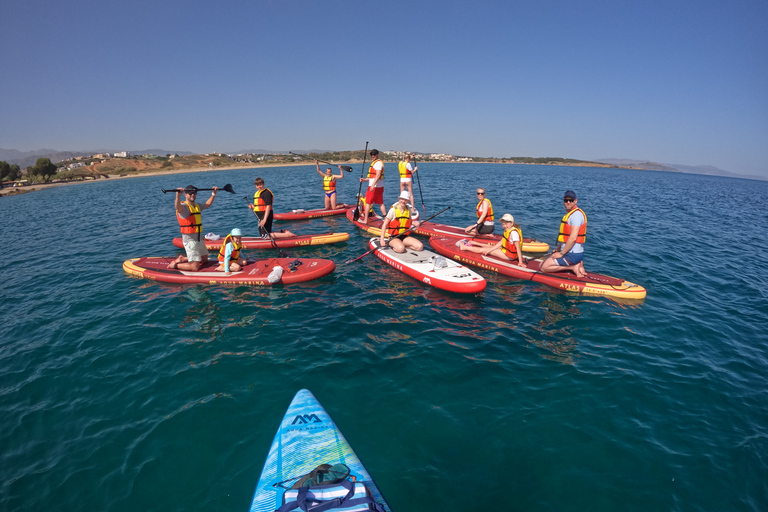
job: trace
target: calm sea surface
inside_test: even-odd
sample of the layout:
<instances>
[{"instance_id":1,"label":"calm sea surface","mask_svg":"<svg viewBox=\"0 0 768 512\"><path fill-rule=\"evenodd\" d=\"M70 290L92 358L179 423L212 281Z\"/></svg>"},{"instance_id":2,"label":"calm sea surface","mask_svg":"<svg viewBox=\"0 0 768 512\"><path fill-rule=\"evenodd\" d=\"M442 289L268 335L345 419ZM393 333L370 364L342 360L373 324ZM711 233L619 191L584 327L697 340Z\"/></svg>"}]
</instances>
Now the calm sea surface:
<instances>
[{"instance_id":1,"label":"calm sea surface","mask_svg":"<svg viewBox=\"0 0 768 512\"><path fill-rule=\"evenodd\" d=\"M120 265L130 257L179 255L171 240L177 233L172 194L162 195L160 188L232 184L238 194L219 193L214 206L203 213L204 231L224 234L235 227L254 235L256 223L241 197L253 197L253 178L260 175L277 196L277 211L323 206L320 179L313 166L223 171L85 183L0 199L0 224L6 268L0 293L0 511L246 511L273 435L294 393L305 386L324 404L370 471L394 511L764 511L768 509L768 270L765 252L768 182L658 172L514 165L423 164L420 171L426 215L453 206L434 221L465 226L473 222L476 186L486 187L497 216L510 211L527 235L553 244L563 211L562 193L573 188L590 221L585 267L646 286L647 299L632 303L575 295L481 271L490 284L479 296L462 296L427 288L370 256L349 266L340 264L365 252L366 236L343 217L280 225L299 233L350 232L348 243L287 251L295 256L332 258L338 266L334 274L310 283L272 288L172 285L127 277ZM359 165L339 183L340 200L351 201L358 190ZM398 187L395 165L387 163L385 198L394 203Z\"/></svg>"}]
</instances>

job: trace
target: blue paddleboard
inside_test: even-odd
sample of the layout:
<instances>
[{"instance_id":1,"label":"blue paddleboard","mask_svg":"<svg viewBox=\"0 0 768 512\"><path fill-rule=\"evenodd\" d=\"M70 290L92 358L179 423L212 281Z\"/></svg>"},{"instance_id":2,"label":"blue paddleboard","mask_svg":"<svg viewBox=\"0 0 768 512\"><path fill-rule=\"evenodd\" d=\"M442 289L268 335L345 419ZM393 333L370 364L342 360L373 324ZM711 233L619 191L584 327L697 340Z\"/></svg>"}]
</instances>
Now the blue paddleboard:
<instances>
[{"instance_id":1,"label":"blue paddleboard","mask_svg":"<svg viewBox=\"0 0 768 512\"><path fill-rule=\"evenodd\" d=\"M284 492L300 477L308 473L321 464L345 464L350 470L350 474L356 481L365 483L375 501L383 507L386 512L392 512L373 480L343 435L327 412L309 390L303 389L296 394L289 407L273 440L253 497L250 512L273 512L282 505ZM276 485L283 482L283 486Z\"/></svg>"}]
</instances>

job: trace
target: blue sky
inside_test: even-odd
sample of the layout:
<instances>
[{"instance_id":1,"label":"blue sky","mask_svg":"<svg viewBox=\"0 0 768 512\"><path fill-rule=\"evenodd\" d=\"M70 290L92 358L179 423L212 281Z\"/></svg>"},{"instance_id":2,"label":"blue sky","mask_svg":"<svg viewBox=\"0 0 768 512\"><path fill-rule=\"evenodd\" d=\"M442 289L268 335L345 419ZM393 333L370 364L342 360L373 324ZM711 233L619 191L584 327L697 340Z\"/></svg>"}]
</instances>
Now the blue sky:
<instances>
[{"instance_id":1,"label":"blue sky","mask_svg":"<svg viewBox=\"0 0 768 512\"><path fill-rule=\"evenodd\" d=\"M378 2L286 0L221 1L65 0L58 2L0 0L0 147L20 150L161 149L200 152L245 150L362 149L368 140L371 147L475 156L547 156L583 159L628 158L691 165L709 164L737 173L768 175L768 2L757 0L677 1L440 1Z\"/></svg>"}]
</instances>

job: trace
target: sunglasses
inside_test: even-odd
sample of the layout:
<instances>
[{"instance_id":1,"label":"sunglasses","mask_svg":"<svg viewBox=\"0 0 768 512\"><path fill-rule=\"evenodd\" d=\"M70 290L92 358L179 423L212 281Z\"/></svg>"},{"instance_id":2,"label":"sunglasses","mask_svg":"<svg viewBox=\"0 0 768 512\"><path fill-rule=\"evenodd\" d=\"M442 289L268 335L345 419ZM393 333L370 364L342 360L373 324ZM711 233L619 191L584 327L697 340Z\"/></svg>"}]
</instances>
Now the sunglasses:
<instances>
[{"instance_id":1,"label":"sunglasses","mask_svg":"<svg viewBox=\"0 0 768 512\"><path fill-rule=\"evenodd\" d=\"M485 193L483 192L476 192L476 195L485 195Z\"/></svg>"},{"instance_id":2,"label":"sunglasses","mask_svg":"<svg viewBox=\"0 0 768 512\"><path fill-rule=\"evenodd\" d=\"M564 198L564 202L567 203L571 203L575 201L575 199L569 198Z\"/></svg>"}]
</instances>

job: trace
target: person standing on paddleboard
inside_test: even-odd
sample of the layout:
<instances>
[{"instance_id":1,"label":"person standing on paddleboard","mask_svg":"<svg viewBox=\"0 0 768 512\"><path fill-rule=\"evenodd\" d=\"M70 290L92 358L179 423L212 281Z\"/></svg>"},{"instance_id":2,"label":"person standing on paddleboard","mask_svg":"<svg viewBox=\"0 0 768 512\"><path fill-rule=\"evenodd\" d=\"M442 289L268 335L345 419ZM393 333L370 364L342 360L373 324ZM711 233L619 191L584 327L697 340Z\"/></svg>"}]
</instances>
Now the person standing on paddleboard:
<instances>
[{"instance_id":1,"label":"person standing on paddleboard","mask_svg":"<svg viewBox=\"0 0 768 512\"><path fill-rule=\"evenodd\" d=\"M346 205L337 205L336 180L344 178L342 166L337 166L341 172L339 175L333 175L331 167L328 167L324 174L319 167L319 161L315 160L317 171L323 178L324 200L325 209L329 209L346 208Z\"/></svg>"},{"instance_id":2,"label":"person standing on paddleboard","mask_svg":"<svg viewBox=\"0 0 768 512\"><path fill-rule=\"evenodd\" d=\"M583 264L584 243L586 238L587 220L586 215L577 205L577 198L574 191L569 190L564 193L564 204L566 212L561 221L558 239L558 249L541 264L540 271L545 272L557 272L570 270L578 277L585 277L586 273Z\"/></svg>"},{"instance_id":3,"label":"person standing on paddleboard","mask_svg":"<svg viewBox=\"0 0 768 512\"><path fill-rule=\"evenodd\" d=\"M495 228L493 208L490 200L485 197L485 189L478 189L476 193L478 200L476 211L478 219L476 223L465 228L465 233L469 235L476 236L486 234L492 234Z\"/></svg>"},{"instance_id":4,"label":"person standing on paddleboard","mask_svg":"<svg viewBox=\"0 0 768 512\"><path fill-rule=\"evenodd\" d=\"M413 237L409 236L405 232L413 226L418 226L419 222L412 219L412 207L408 203L410 196L407 191L401 191L398 203L393 204L389 211L384 218L381 231L380 242L381 247L388 245L397 253L404 253L406 248L421 252L423 245L420 241ZM389 236L388 240L385 236Z\"/></svg>"},{"instance_id":5,"label":"person standing on paddleboard","mask_svg":"<svg viewBox=\"0 0 768 512\"><path fill-rule=\"evenodd\" d=\"M480 254L492 256L504 260L513 261L517 260L517 265L525 268L527 265L522 255L521 242L522 244L522 235L520 227L514 222L514 218L511 214L507 213L500 218L504 232L502 239L496 244L492 246L472 241L465 240L461 240L456 244L461 251L468 251Z\"/></svg>"},{"instance_id":6,"label":"person standing on paddleboard","mask_svg":"<svg viewBox=\"0 0 768 512\"><path fill-rule=\"evenodd\" d=\"M383 203L383 198L384 184L383 180L384 174L384 164L378 156L380 152L376 149L372 149L369 154L373 159L370 165L367 178L360 178L360 181L368 180L368 188L366 192L365 200L368 205L372 206L376 204L380 205L381 215L387 215ZM361 222L367 225L368 217L368 211L367 209L363 211Z\"/></svg>"},{"instance_id":7,"label":"person standing on paddleboard","mask_svg":"<svg viewBox=\"0 0 768 512\"><path fill-rule=\"evenodd\" d=\"M270 189L266 188L263 178L259 177L254 179L254 184L257 190L254 194L253 202L248 205L255 214L259 220L259 233L263 239L276 238L282 238L295 237L296 235L291 232L284 229L279 232L272 233L274 195Z\"/></svg>"},{"instance_id":8,"label":"person standing on paddleboard","mask_svg":"<svg viewBox=\"0 0 768 512\"><path fill-rule=\"evenodd\" d=\"M212 187L212 194L205 203L199 204L195 202L197 195L197 188L190 184L184 189L177 187L175 197L175 207L177 220L179 224L186 256L181 255L169 264L169 269L175 269L191 271L199 271L203 263L208 262L208 251L205 245L202 234L202 211L210 207L214 201L218 187ZM182 192L185 196L185 200L181 201Z\"/></svg>"},{"instance_id":9,"label":"person standing on paddleboard","mask_svg":"<svg viewBox=\"0 0 768 512\"><path fill-rule=\"evenodd\" d=\"M413 173L417 172L418 168L411 163L411 155L405 154L403 161L399 162L398 166L400 177L400 191L402 192L407 188L410 195L410 204L414 204L414 200L412 182Z\"/></svg>"}]
</instances>

